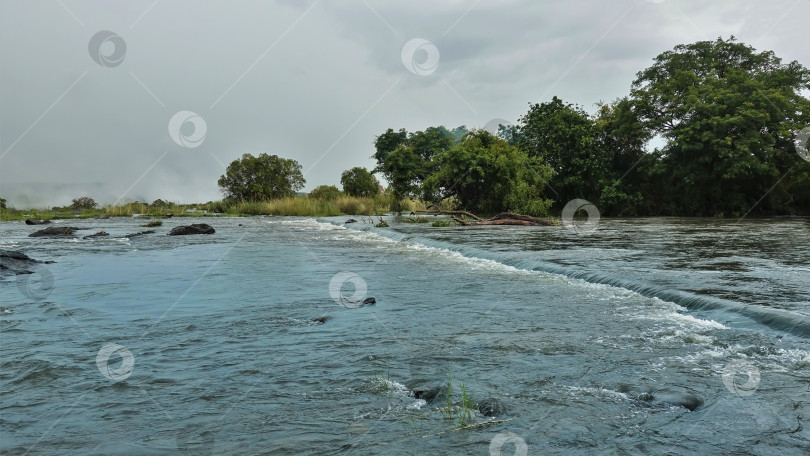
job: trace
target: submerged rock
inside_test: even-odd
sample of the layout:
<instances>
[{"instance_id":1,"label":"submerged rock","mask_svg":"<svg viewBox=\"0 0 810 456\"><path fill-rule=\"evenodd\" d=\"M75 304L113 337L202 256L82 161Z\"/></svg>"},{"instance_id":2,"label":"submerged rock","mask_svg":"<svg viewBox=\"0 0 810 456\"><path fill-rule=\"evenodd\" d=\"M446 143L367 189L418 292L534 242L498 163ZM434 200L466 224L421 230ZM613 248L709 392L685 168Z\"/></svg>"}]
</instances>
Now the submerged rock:
<instances>
[{"instance_id":1,"label":"submerged rock","mask_svg":"<svg viewBox=\"0 0 810 456\"><path fill-rule=\"evenodd\" d=\"M131 238L136 237L144 235L156 233L155 232L154 230L147 230L141 232L128 234L124 237Z\"/></svg>"},{"instance_id":2,"label":"submerged rock","mask_svg":"<svg viewBox=\"0 0 810 456\"><path fill-rule=\"evenodd\" d=\"M28 225L37 225L52 224L51 220L42 220L30 219L30 218L25 220L25 224Z\"/></svg>"},{"instance_id":3,"label":"submerged rock","mask_svg":"<svg viewBox=\"0 0 810 456\"><path fill-rule=\"evenodd\" d=\"M312 320L313 323L319 324L323 324L331 317L327 316L323 316L321 317L317 317Z\"/></svg>"},{"instance_id":4,"label":"submerged rock","mask_svg":"<svg viewBox=\"0 0 810 456\"><path fill-rule=\"evenodd\" d=\"M85 236L84 237L83 239L88 239L98 237L108 236L110 234L104 231L100 231L93 234Z\"/></svg>"},{"instance_id":5,"label":"submerged rock","mask_svg":"<svg viewBox=\"0 0 810 456\"><path fill-rule=\"evenodd\" d=\"M357 220L353 219L348 219L348 220L344 222L344 224L357 223Z\"/></svg>"},{"instance_id":6,"label":"submerged rock","mask_svg":"<svg viewBox=\"0 0 810 456\"><path fill-rule=\"evenodd\" d=\"M373 297L368 297L362 301L362 305L372 305L376 304L376 299Z\"/></svg>"},{"instance_id":7,"label":"submerged rock","mask_svg":"<svg viewBox=\"0 0 810 456\"><path fill-rule=\"evenodd\" d=\"M437 399L445 396L447 390L445 386L438 386L428 389L413 389L414 399L420 399L424 400L429 404Z\"/></svg>"},{"instance_id":8,"label":"submerged rock","mask_svg":"<svg viewBox=\"0 0 810 456\"><path fill-rule=\"evenodd\" d=\"M496 417L502 415L506 412L506 406L500 400L493 398L488 398L481 401L478 405L478 409L481 414L485 416L492 417Z\"/></svg>"},{"instance_id":9,"label":"submerged rock","mask_svg":"<svg viewBox=\"0 0 810 456\"><path fill-rule=\"evenodd\" d=\"M55 263L52 261L41 261L29 257L21 251L17 251L0 249L0 274L6 275L27 274L33 274L34 272L31 268L37 264L48 264Z\"/></svg>"},{"instance_id":10,"label":"submerged rock","mask_svg":"<svg viewBox=\"0 0 810 456\"><path fill-rule=\"evenodd\" d=\"M80 230L80 228L72 227L61 227L53 226L35 232L30 234L29 233L29 237L37 237L60 236L72 236L76 230Z\"/></svg>"},{"instance_id":11,"label":"submerged rock","mask_svg":"<svg viewBox=\"0 0 810 456\"><path fill-rule=\"evenodd\" d=\"M186 226L178 226L172 229L167 235L182 235L205 234L214 234L215 232L214 228L206 224L194 224Z\"/></svg>"},{"instance_id":12,"label":"submerged rock","mask_svg":"<svg viewBox=\"0 0 810 456\"><path fill-rule=\"evenodd\" d=\"M703 400L693 394L683 393L644 393L638 396L639 400L650 403L651 405L676 406L683 407L691 411L694 411L703 405Z\"/></svg>"}]
</instances>

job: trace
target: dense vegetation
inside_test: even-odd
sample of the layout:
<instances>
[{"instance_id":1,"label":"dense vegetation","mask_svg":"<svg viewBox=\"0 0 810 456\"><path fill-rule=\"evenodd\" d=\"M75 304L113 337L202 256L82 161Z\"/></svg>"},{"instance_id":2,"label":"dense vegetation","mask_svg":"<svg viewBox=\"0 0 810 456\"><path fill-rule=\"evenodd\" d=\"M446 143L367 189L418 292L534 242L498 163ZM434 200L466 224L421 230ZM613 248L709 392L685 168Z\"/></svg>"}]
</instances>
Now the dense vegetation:
<instances>
[{"instance_id":1,"label":"dense vegetation","mask_svg":"<svg viewBox=\"0 0 810 456\"><path fill-rule=\"evenodd\" d=\"M467 210L485 215L508 210L537 216L559 211L569 201L578 198L592 201L603 215L743 216L749 214L810 214L810 158L806 153L810 129L810 72L797 62L784 63L771 52L759 52L733 38L678 46L657 56L650 67L638 73L628 95L612 102L598 104L594 115L556 97L546 102L532 104L516 125L500 127L496 135L462 126L449 131L443 125L412 132L388 129L374 139L376 167L371 171L357 166L341 173L342 190L325 184L314 189L307 198L294 196L306 184L298 162L273 155L244 155L230 164L218 182L226 199L201 205L176 205L160 200L97 209L97 204L89 197L76 198L71 206L37 214L41 217L150 214L155 215L195 213L305 215L369 214L429 207ZM0 197L0 219L23 218L24 212L5 208L7 202ZM390 184L384 195L374 174L381 174Z\"/></svg>"},{"instance_id":2,"label":"dense vegetation","mask_svg":"<svg viewBox=\"0 0 810 456\"><path fill-rule=\"evenodd\" d=\"M801 92L810 89L810 72L797 62L784 63L771 52L758 52L732 38L681 45L656 57L652 66L638 73L628 96L608 104L599 104L595 116L554 96L551 101L532 105L516 126L501 127L497 139L482 131L465 132L464 126L451 131L441 126L415 132L389 129L375 139L377 169L390 182L395 197L420 196L428 203L452 196L463 209L490 213L509 209L535 214L560 208L575 197L593 201L604 215L629 215L741 216L747 214L810 214L810 163L797 154L797 137L810 123L810 100ZM656 137L664 146L648 152L647 145Z\"/></svg>"}]
</instances>

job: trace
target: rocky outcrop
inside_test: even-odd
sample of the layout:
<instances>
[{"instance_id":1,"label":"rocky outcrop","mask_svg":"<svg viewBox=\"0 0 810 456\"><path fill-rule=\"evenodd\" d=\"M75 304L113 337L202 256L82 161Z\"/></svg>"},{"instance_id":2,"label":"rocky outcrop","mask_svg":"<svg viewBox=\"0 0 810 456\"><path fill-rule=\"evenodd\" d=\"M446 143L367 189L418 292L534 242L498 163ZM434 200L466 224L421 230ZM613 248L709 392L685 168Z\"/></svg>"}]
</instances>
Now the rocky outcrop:
<instances>
[{"instance_id":1,"label":"rocky outcrop","mask_svg":"<svg viewBox=\"0 0 810 456\"><path fill-rule=\"evenodd\" d=\"M30 218L25 220L25 224L28 225L37 225L52 224L51 220L44 220L30 219Z\"/></svg>"},{"instance_id":2,"label":"rocky outcrop","mask_svg":"<svg viewBox=\"0 0 810 456\"><path fill-rule=\"evenodd\" d=\"M180 226L174 227L167 235L183 235L206 234L214 234L215 232L214 228L206 224L194 224L186 226Z\"/></svg>"},{"instance_id":3,"label":"rocky outcrop","mask_svg":"<svg viewBox=\"0 0 810 456\"><path fill-rule=\"evenodd\" d=\"M99 237L109 236L109 233L108 233L104 231L100 231L93 234L89 235L83 237L83 239L89 239Z\"/></svg>"},{"instance_id":4,"label":"rocky outcrop","mask_svg":"<svg viewBox=\"0 0 810 456\"><path fill-rule=\"evenodd\" d=\"M79 230L82 228L53 226L35 232L30 234L29 233L29 237L51 237L66 236L70 236L74 235L75 231Z\"/></svg>"},{"instance_id":5,"label":"rocky outcrop","mask_svg":"<svg viewBox=\"0 0 810 456\"><path fill-rule=\"evenodd\" d=\"M22 252L18 251L0 249L0 275L32 274L35 272L31 269L37 264L48 264L55 263L52 261L40 261L29 257Z\"/></svg>"}]
</instances>

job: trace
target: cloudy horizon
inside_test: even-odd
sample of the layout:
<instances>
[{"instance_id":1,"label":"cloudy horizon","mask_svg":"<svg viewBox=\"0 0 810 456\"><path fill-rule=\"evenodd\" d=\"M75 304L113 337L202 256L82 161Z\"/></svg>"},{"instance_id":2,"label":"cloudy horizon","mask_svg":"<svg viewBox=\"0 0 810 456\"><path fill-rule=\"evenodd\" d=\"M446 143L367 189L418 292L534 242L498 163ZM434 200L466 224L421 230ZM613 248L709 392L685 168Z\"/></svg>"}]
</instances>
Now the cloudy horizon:
<instances>
[{"instance_id":1,"label":"cloudy horizon","mask_svg":"<svg viewBox=\"0 0 810 456\"><path fill-rule=\"evenodd\" d=\"M650 65L654 57L676 45L731 36L760 50L772 50L785 61L810 62L804 19L810 11L810 0L700 2L696 0L579 0L566 2L492 1L411 2L406 6L371 0L345 2L281 0L200 4L191 1L110 3L98 1L31 2L0 0L0 166L0 195L19 209L68 204L72 198L87 194L101 203L161 199L179 202L203 202L223 197L216 183L228 163L246 153L267 153L297 160L305 173L307 191L320 184L339 185L340 172L355 166L373 167L373 138L388 128L420 130L433 125L483 127L495 118L515 122L534 103L548 101L555 95L592 113L596 105L628 94L635 74Z\"/></svg>"}]
</instances>

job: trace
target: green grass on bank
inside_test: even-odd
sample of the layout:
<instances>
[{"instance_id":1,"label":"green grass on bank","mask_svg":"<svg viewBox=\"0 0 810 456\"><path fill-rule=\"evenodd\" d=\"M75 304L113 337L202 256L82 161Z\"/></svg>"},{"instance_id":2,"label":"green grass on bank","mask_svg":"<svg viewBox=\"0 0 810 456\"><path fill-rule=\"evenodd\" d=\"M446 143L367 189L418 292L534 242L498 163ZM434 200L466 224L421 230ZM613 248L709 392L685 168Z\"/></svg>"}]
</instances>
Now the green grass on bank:
<instances>
[{"instance_id":1,"label":"green grass on bank","mask_svg":"<svg viewBox=\"0 0 810 456\"><path fill-rule=\"evenodd\" d=\"M280 216L311 216L315 217L345 215L365 215L382 214L390 211L393 201L390 195L381 195L374 198L363 198L343 196L331 200L298 196L260 202L248 202L244 201L228 202L222 201L199 204L176 204L170 203L158 205L137 202L115 205L108 205L102 208L75 210L67 208L55 208L47 210L27 209L0 209L0 221L23 220L30 218L44 220L107 217L131 217L137 215L163 218L171 215L176 217L273 215ZM403 202L405 211L424 209L424 203L407 200Z\"/></svg>"}]
</instances>

